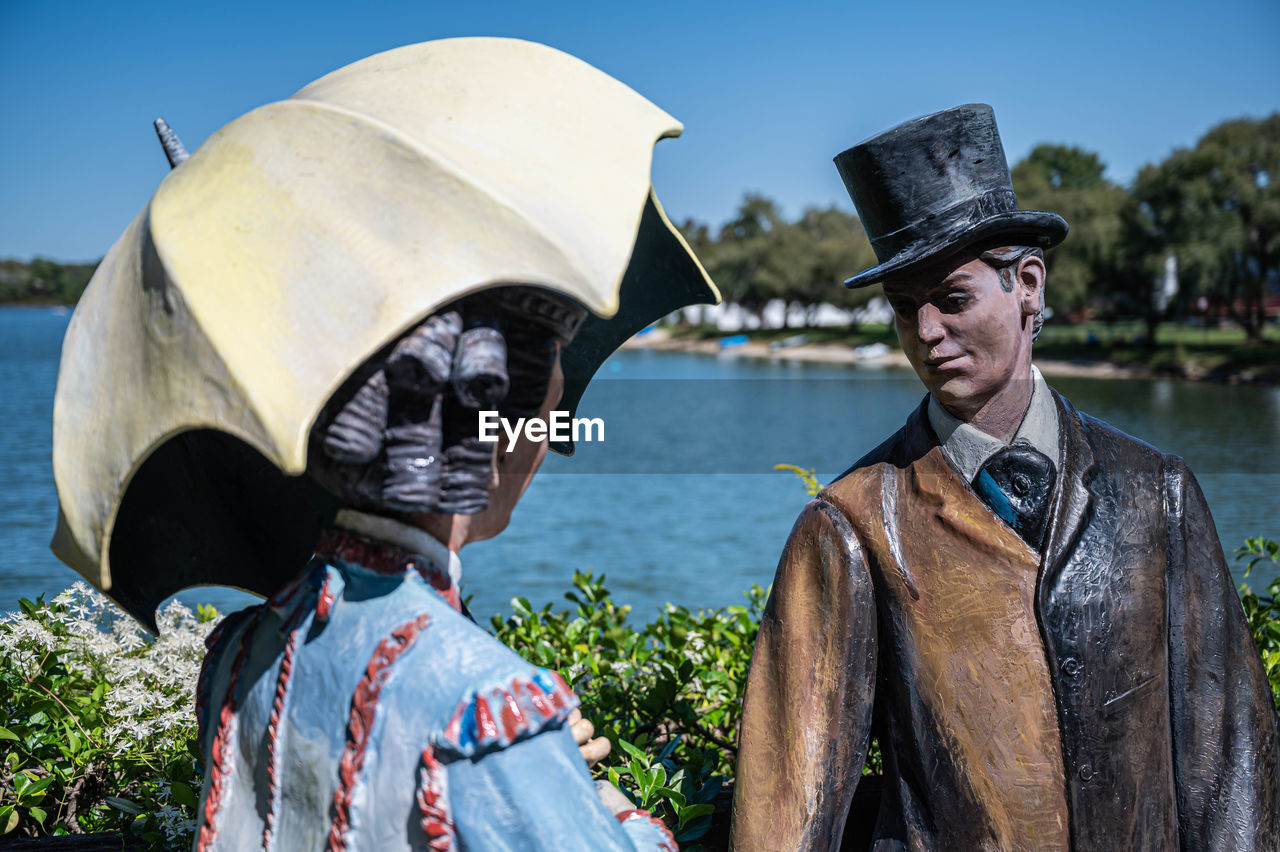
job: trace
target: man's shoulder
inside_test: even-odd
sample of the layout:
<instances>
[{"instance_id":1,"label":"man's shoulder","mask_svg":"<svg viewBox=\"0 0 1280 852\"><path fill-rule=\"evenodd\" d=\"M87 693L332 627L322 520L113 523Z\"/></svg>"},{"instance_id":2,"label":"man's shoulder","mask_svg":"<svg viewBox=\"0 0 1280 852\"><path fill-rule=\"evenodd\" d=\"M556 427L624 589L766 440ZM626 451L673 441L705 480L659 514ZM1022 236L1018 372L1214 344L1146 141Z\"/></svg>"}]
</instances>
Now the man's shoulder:
<instances>
[{"instance_id":1,"label":"man's shoulder","mask_svg":"<svg viewBox=\"0 0 1280 852\"><path fill-rule=\"evenodd\" d=\"M928 449L936 440L925 414L928 396L912 411L904 425L873 449L861 457L830 483L827 488L833 488L839 484L848 485L874 477L882 465L891 464L902 466L910 462L912 456L917 456Z\"/></svg>"},{"instance_id":2,"label":"man's shoulder","mask_svg":"<svg viewBox=\"0 0 1280 852\"><path fill-rule=\"evenodd\" d=\"M1068 399L1055 391L1055 395L1060 403L1060 420L1066 428L1065 432L1068 436L1075 421L1094 456L1095 462L1101 462L1120 469L1149 468L1157 470L1163 467L1170 457L1148 442L1129 434L1121 429L1094 416L1076 409Z\"/></svg>"},{"instance_id":3,"label":"man's shoulder","mask_svg":"<svg viewBox=\"0 0 1280 852\"><path fill-rule=\"evenodd\" d=\"M907 428L903 427L852 465L823 488L817 496L818 500L828 503L847 504L857 500L859 495L865 495L868 489L878 489L883 475L882 466L893 463L901 454L901 446L905 442Z\"/></svg>"}]
</instances>

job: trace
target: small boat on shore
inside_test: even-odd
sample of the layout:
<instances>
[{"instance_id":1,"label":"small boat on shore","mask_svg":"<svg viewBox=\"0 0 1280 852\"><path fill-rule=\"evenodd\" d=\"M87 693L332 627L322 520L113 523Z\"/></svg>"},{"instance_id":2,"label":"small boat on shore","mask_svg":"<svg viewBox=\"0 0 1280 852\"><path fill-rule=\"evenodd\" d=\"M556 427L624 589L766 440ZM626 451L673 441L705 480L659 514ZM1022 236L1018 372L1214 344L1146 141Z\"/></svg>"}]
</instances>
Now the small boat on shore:
<instances>
[{"instance_id":1,"label":"small boat on shore","mask_svg":"<svg viewBox=\"0 0 1280 852\"><path fill-rule=\"evenodd\" d=\"M772 352L804 345L809 342L809 336L806 334L797 334L774 341L770 343L769 347Z\"/></svg>"},{"instance_id":2,"label":"small boat on shore","mask_svg":"<svg viewBox=\"0 0 1280 852\"><path fill-rule=\"evenodd\" d=\"M877 342L856 347L854 350L855 357L859 360L871 360L883 357L889 354L891 350L889 346L881 342Z\"/></svg>"}]
</instances>

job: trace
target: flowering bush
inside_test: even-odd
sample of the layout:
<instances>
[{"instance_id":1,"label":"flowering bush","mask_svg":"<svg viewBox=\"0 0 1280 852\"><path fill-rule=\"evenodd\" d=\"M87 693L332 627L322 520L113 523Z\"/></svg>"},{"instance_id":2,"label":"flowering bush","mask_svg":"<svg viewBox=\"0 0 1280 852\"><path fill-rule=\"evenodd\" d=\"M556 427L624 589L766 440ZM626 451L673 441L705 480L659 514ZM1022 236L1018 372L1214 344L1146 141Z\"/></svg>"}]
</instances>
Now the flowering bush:
<instances>
[{"instance_id":1,"label":"flowering bush","mask_svg":"<svg viewBox=\"0 0 1280 852\"><path fill-rule=\"evenodd\" d=\"M87 585L79 581L48 604L21 600L20 611L0 616L0 705L7 709L0 731L0 834L60 834L130 828L155 847L190 846L197 786L193 696L207 633L216 614L203 606L199 615L174 602L159 613L160 636L150 641L136 622Z\"/></svg>"}]
</instances>

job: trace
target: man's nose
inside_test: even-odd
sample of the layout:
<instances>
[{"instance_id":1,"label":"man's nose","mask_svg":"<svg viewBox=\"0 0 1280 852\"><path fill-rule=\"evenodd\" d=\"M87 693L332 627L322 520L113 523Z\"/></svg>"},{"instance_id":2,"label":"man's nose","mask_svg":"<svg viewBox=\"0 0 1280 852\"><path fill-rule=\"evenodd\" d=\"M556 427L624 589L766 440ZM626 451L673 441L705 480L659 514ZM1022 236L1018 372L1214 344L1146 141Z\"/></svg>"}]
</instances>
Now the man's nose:
<instances>
[{"instance_id":1,"label":"man's nose","mask_svg":"<svg viewBox=\"0 0 1280 852\"><path fill-rule=\"evenodd\" d=\"M919 307L917 314L917 336L921 342L931 345L938 343L944 338L946 333L942 321L942 315L938 308L929 302Z\"/></svg>"}]
</instances>

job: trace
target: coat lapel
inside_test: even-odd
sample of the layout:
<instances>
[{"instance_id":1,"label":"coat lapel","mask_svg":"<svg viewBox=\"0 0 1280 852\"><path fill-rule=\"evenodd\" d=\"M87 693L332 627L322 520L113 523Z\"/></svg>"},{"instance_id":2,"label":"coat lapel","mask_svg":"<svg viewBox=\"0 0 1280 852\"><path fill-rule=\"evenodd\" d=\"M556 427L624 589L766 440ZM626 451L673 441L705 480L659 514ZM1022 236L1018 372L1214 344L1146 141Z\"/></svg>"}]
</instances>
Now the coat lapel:
<instances>
[{"instance_id":1,"label":"coat lapel","mask_svg":"<svg viewBox=\"0 0 1280 852\"><path fill-rule=\"evenodd\" d=\"M1061 468L1053 495L1045 543L1038 576L1038 601L1042 608L1052 581L1061 569L1066 556L1070 553L1084 523L1090 517L1095 498L1090 488L1095 472L1095 458L1080 415L1067 400L1051 388L1052 394L1058 409ZM896 466L905 467L921 457L938 444L938 439L929 422L927 413L928 395L908 418L893 454Z\"/></svg>"},{"instance_id":2,"label":"coat lapel","mask_svg":"<svg viewBox=\"0 0 1280 852\"><path fill-rule=\"evenodd\" d=\"M929 422L928 413L928 404L930 398L928 394L909 416L902 430L902 439L897 446L894 461L899 467L905 467L926 454L940 443Z\"/></svg>"},{"instance_id":3,"label":"coat lapel","mask_svg":"<svg viewBox=\"0 0 1280 852\"><path fill-rule=\"evenodd\" d=\"M1094 473L1095 459L1080 417L1072 405L1056 391L1051 391L1058 408L1061 460L1061 471L1055 489L1044 550L1038 578L1038 598L1042 609L1049 589L1066 556L1072 549L1082 526L1091 513L1094 498L1089 488Z\"/></svg>"}]
</instances>

